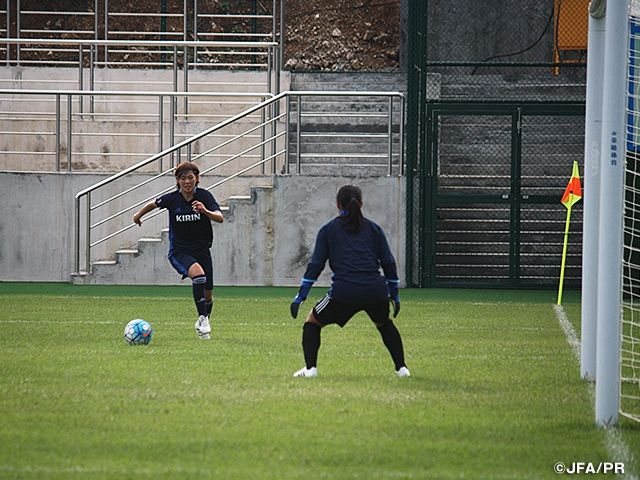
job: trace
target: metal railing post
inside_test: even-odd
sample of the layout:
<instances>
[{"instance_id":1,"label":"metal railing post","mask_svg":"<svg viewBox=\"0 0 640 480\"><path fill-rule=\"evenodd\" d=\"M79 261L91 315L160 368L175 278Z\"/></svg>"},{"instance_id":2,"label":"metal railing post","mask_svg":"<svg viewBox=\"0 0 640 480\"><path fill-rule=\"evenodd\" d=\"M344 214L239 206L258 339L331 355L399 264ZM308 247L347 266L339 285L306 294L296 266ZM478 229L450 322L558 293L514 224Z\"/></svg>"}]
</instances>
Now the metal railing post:
<instances>
[{"instance_id":1,"label":"metal railing post","mask_svg":"<svg viewBox=\"0 0 640 480\"><path fill-rule=\"evenodd\" d=\"M277 106L279 105L279 101L277 103L270 105L271 111L271 137L272 139L271 144L271 148L272 166L271 173L275 175L277 169L276 166L276 158L275 158L277 147L276 143L276 139L277 127L275 119L278 115L279 108L278 110Z\"/></svg>"},{"instance_id":2,"label":"metal railing post","mask_svg":"<svg viewBox=\"0 0 640 480\"><path fill-rule=\"evenodd\" d=\"M78 90L84 90L84 80L82 64L84 63L84 45L82 42L78 51ZM82 109L80 109L80 113L82 113Z\"/></svg>"},{"instance_id":3,"label":"metal railing post","mask_svg":"<svg viewBox=\"0 0 640 480\"><path fill-rule=\"evenodd\" d=\"M405 153L404 149L405 139L404 135L405 117L405 98L403 94L401 97L401 107L399 125L399 164L400 168L399 172L400 176L403 176L405 172Z\"/></svg>"},{"instance_id":4,"label":"metal railing post","mask_svg":"<svg viewBox=\"0 0 640 480\"><path fill-rule=\"evenodd\" d=\"M104 0L104 39L107 40L109 39L108 32L108 13L109 9L108 4L108 0ZM104 59L105 67L108 67L108 46L109 45L105 44Z\"/></svg>"},{"instance_id":5,"label":"metal railing post","mask_svg":"<svg viewBox=\"0 0 640 480\"><path fill-rule=\"evenodd\" d=\"M263 161L265 157L265 143L264 145L265 137L265 121L267 116L264 107L261 111L261 125L260 132L261 140L260 157ZM264 162L261 165L261 174L264 174L265 171L264 166Z\"/></svg>"},{"instance_id":6,"label":"metal railing post","mask_svg":"<svg viewBox=\"0 0 640 480\"><path fill-rule=\"evenodd\" d=\"M95 78L95 66L96 58L97 46L92 44L90 50L90 82L89 89L94 92ZM92 94L89 99L90 106L90 112L92 116L92 120L95 112L94 97Z\"/></svg>"},{"instance_id":7,"label":"metal railing post","mask_svg":"<svg viewBox=\"0 0 640 480\"><path fill-rule=\"evenodd\" d=\"M67 144L67 171L70 172L72 171L72 96L70 93L67 97L68 106L67 104L68 114L68 121Z\"/></svg>"},{"instance_id":8,"label":"metal railing post","mask_svg":"<svg viewBox=\"0 0 640 480\"><path fill-rule=\"evenodd\" d=\"M388 163L388 176L392 175L393 161L393 146L392 142L393 138L393 96L389 96L388 101Z\"/></svg>"},{"instance_id":9,"label":"metal railing post","mask_svg":"<svg viewBox=\"0 0 640 480\"><path fill-rule=\"evenodd\" d=\"M10 11L10 0L6 0L6 19L7 17L6 25L7 23L6 35L7 39L10 38L10 23L9 19L11 18ZM10 45L8 42L6 45L6 65L10 67Z\"/></svg>"},{"instance_id":10,"label":"metal railing post","mask_svg":"<svg viewBox=\"0 0 640 480\"><path fill-rule=\"evenodd\" d=\"M163 115L164 117L163 106L164 98L161 94L159 97L159 105L158 122L159 126L158 129L158 151L163 151ZM159 174L163 169L163 158L160 158L158 168Z\"/></svg>"},{"instance_id":11,"label":"metal railing post","mask_svg":"<svg viewBox=\"0 0 640 480\"><path fill-rule=\"evenodd\" d=\"M300 145L301 141L301 96L297 94L296 99L296 117L297 121L296 132L296 174L300 174L301 167L300 163L301 159Z\"/></svg>"},{"instance_id":12,"label":"metal railing post","mask_svg":"<svg viewBox=\"0 0 640 480\"><path fill-rule=\"evenodd\" d=\"M60 158L61 126L61 95L56 93L56 118L55 122L56 128L56 166L55 171L58 172L60 171L61 160Z\"/></svg>"},{"instance_id":13,"label":"metal railing post","mask_svg":"<svg viewBox=\"0 0 640 480\"><path fill-rule=\"evenodd\" d=\"M20 0L16 0L16 37L20 39L21 27L21 14L20 16L21 9ZM21 45L19 42L16 46L16 66L20 66L20 57ZM9 24L9 22L6 23Z\"/></svg>"},{"instance_id":14,"label":"metal railing post","mask_svg":"<svg viewBox=\"0 0 640 480\"><path fill-rule=\"evenodd\" d=\"M83 44L79 44L79 70L78 75L79 85L79 89L81 92L84 88L83 62ZM80 95L79 98L79 112L82 116L83 110L83 106L84 96Z\"/></svg>"},{"instance_id":15,"label":"metal railing post","mask_svg":"<svg viewBox=\"0 0 640 480\"><path fill-rule=\"evenodd\" d=\"M74 252L74 272L77 273L80 271L80 205L81 199L77 197L75 199L75 219Z\"/></svg>"},{"instance_id":16,"label":"metal railing post","mask_svg":"<svg viewBox=\"0 0 640 480\"><path fill-rule=\"evenodd\" d=\"M175 143L175 118L177 114L177 96L171 96L170 113L170 144L172 147ZM174 45L173 56L173 91L178 92L178 65L177 61L178 57L177 49L177 45ZM172 152L170 164L172 168L177 165L176 160L176 152ZM180 153L178 149L177 153L178 157L178 164L179 162L179 157Z\"/></svg>"},{"instance_id":17,"label":"metal railing post","mask_svg":"<svg viewBox=\"0 0 640 480\"><path fill-rule=\"evenodd\" d=\"M290 97L287 93L285 103L285 113L286 111L285 120L285 173L290 175L290 164L289 160L290 150L290 123L291 118L290 113Z\"/></svg>"},{"instance_id":18,"label":"metal railing post","mask_svg":"<svg viewBox=\"0 0 640 480\"><path fill-rule=\"evenodd\" d=\"M85 251L86 249L85 258L85 271L89 274L91 270L90 265L91 259L91 192L88 192L86 196L87 198L86 202L85 231Z\"/></svg>"}]
</instances>

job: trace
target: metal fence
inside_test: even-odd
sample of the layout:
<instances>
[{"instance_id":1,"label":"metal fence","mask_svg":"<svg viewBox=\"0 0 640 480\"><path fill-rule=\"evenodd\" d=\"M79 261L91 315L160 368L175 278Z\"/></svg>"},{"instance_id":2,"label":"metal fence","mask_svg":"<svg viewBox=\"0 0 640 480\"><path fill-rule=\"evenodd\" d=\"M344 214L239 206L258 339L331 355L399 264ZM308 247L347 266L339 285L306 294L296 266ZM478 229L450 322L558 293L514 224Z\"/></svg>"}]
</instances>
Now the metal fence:
<instances>
[{"instance_id":1,"label":"metal fence","mask_svg":"<svg viewBox=\"0 0 640 480\"><path fill-rule=\"evenodd\" d=\"M266 54L260 43L280 44L284 0L261 2L254 0L234 0L232 7L230 2L207 0L149 0L137 2L127 2L116 0L79 0L43 2L36 0L6 0L6 6L0 13L0 34L8 39L20 39L21 42L0 42L0 62L4 61L8 65L48 65L55 66L80 63L85 66L92 64L111 68L139 66L150 68L171 67L176 60L183 68L266 68ZM89 52L79 51L75 43L52 43L44 40L95 40L84 44ZM179 45L179 51L175 52L172 45ZM197 45L207 41L209 45Z\"/></svg>"},{"instance_id":2,"label":"metal fence","mask_svg":"<svg viewBox=\"0 0 640 480\"><path fill-rule=\"evenodd\" d=\"M0 155L0 164L4 170L19 171L115 172L127 168L149 156L149 152L160 151L196 134L202 125L218 123L273 95L266 93L221 92L171 92L44 90L0 90L0 130L5 146ZM180 149L171 158L173 164L175 155L180 156ZM260 121L254 118L249 117L249 121ZM163 169L161 162L156 168ZM187 110L178 109L187 105Z\"/></svg>"},{"instance_id":3,"label":"metal fence","mask_svg":"<svg viewBox=\"0 0 640 480\"><path fill-rule=\"evenodd\" d=\"M408 40L407 53L408 92L407 99L407 284L417 286L454 285L552 288L558 284L560 247L563 234L561 195L566 184L561 172L569 176L574 159L583 165L583 108L585 97L588 0L537 0L484 2L428 1L406 3ZM580 285L581 225L578 211L572 226L570 286ZM535 104L537 109L532 117L517 116L513 111L525 112ZM476 190L463 195L465 184ZM524 186L533 187L533 193L524 191Z\"/></svg>"},{"instance_id":4,"label":"metal fence","mask_svg":"<svg viewBox=\"0 0 640 480\"><path fill-rule=\"evenodd\" d=\"M275 173L306 173L317 166L316 158L326 159L326 147L337 148L329 143L318 143L313 136L300 135L307 127L300 128L302 118L335 118L334 126L342 119L348 122L355 115L363 115L359 109L362 100L369 99L370 107L385 113L377 118L385 133L381 142L373 143L366 158L342 153L339 163L323 165L322 175L344 175L345 168L361 173L383 175L402 172L404 167L403 147L400 134L404 108L404 96L399 92L347 92L343 91L301 92L293 91L279 94L245 110L94 185L76 194L76 251L74 272L90 272L92 261L111 256L117 249L132 242L126 235L134 226L131 222L132 211L163 193L162 189L178 161L191 161L197 163L209 189L217 188L244 175L265 176L264 183L270 183ZM318 112L308 100L317 97L326 98L325 106L332 105L335 110ZM164 225L149 223L155 233ZM287 155L290 149L307 155ZM393 104L399 105L394 112Z\"/></svg>"}]
</instances>

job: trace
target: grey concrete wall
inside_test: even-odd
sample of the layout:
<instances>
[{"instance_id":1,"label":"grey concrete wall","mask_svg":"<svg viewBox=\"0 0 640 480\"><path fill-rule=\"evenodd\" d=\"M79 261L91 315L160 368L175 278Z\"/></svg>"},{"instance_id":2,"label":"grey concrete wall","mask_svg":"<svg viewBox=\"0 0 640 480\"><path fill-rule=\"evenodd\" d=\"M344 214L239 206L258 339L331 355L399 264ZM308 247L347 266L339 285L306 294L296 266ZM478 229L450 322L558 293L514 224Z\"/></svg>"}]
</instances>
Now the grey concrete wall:
<instances>
[{"instance_id":1,"label":"grey concrete wall","mask_svg":"<svg viewBox=\"0 0 640 480\"><path fill-rule=\"evenodd\" d=\"M220 203L228 205L223 225L215 225L213 252L216 285L298 285L310 258L318 229L336 215L335 197L338 187L347 183L357 183L364 191L364 215L383 226L398 264L400 276L404 277L405 213L405 179L396 177L335 177L278 176L245 178L244 185L229 186L213 193ZM70 281L74 264L74 200L76 192L100 180L103 176L78 174L0 173L0 190L5 201L0 212L0 281ZM180 278L171 268L166 260L168 240L161 232L166 225L166 215L159 215L156 221L149 221L140 228L130 229L126 235L93 255L94 260L105 259L109 262L94 266L94 275L74 280L78 283L162 284L181 284ZM327 285L331 281L328 265L318 284ZM137 240L155 236L155 241ZM248 187L262 182L262 187Z\"/></svg>"},{"instance_id":2,"label":"grey concrete wall","mask_svg":"<svg viewBox=\"0 0 640 480\"><path fill-rule=\"evenodd\" d=\"M69 281L73 269L74 253L75 194L107 177L102 174L10 172L0 172L0 191L4 199L0 214L0 281ZM165 216L159 216L139 228L131 229L124 234L92 249L92 260L113 259L117 250L134 246L140 237L160 236L160 231L168 224ZM223 201L235 193L250 192L250 186L273 182L270 177L239 177L235 182L221 186L214 194ZM104 197L124 190L149 177L145 175L137 175L122 182L113 184L111 191L105 192ZM122 206L115 202L103 215L108 216ZM131 223L132 213L125 216L118 228ZM173 180L164 177L162 187L171 187ZM141 192L143 199L147 195L152 195L158 190ZM213 183L218 177L212 177L206 181ZM102 196L93 200L100 201Z\"/></svg>"},{"instance_id":3,"label":"grey concrete wall","mask_svg":"<svg viewBox=\"0 0 640 480\"><path fill-rule=\"evenodd\" d=\"M405 248L405 177L302 177L293 176L289 177L276 177L274 181L276 238L274 249L274 274L279 285L299 284L314 247L316 235L320 227L337 215L336 194L340 186L349 183L358 185L363 190L363 212L366 217L381 225L385 232L399 268L400 279L404 279ZM320 279L320 284L328 284L331 278L328 264Z\"/></svg>"}]
</instances>

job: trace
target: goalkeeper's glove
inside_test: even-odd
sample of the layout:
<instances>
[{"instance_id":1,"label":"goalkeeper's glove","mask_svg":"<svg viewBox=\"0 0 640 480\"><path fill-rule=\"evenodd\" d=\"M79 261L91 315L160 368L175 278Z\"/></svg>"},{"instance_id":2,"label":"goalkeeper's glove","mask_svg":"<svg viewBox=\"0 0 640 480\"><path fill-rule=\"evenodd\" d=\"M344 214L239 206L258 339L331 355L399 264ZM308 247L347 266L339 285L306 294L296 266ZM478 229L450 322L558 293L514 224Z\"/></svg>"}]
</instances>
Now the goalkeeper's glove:
<instances>
[{"instance_id":1,"label":"goalkeeper's glove","mask_svg":"<svg viewBox=\"0 0 640 480\"><path fill-rule=\"evenodd\" d=\"M297 318L298 312L300 307L307 297L314 282L309 280L303 279L301 286L298 293L291 304L290 309L291 314L294 319Z\"/></svg>"},{"instance_id":2,"label":"goalkeeper's glove","mask_svg":"<svg viewBox=\"0 0 640 480\"><path fill-rule=\"evenodd\" d=\"M399 280L387 280L388 285L389 299L393 306L393 318L396 318L400 310L400 301L398 293L398 288Z\"/></svg>"}]
</instances>

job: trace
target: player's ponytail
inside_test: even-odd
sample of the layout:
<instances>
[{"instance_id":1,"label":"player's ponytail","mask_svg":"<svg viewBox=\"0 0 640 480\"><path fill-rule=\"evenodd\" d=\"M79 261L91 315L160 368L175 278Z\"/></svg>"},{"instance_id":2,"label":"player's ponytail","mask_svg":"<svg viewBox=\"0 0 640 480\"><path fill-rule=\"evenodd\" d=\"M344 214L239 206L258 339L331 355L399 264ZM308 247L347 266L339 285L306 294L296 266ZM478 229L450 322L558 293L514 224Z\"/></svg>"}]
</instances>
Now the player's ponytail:
<instances>
[{"instance_id":1,"label":"player's ponytail","mask_svg":"<svg viewBox=\"0 0 640 480\"><path fill-rule=\"evenodd\" d=\"M354 185L346 185L338 189L337 198L340 208L340 216L343 220L343 226L348 233L358 233L361 229L364 222L364 218L361 210L362 196L362 192L360 188Z\"/></svg>"}]
</instances>

